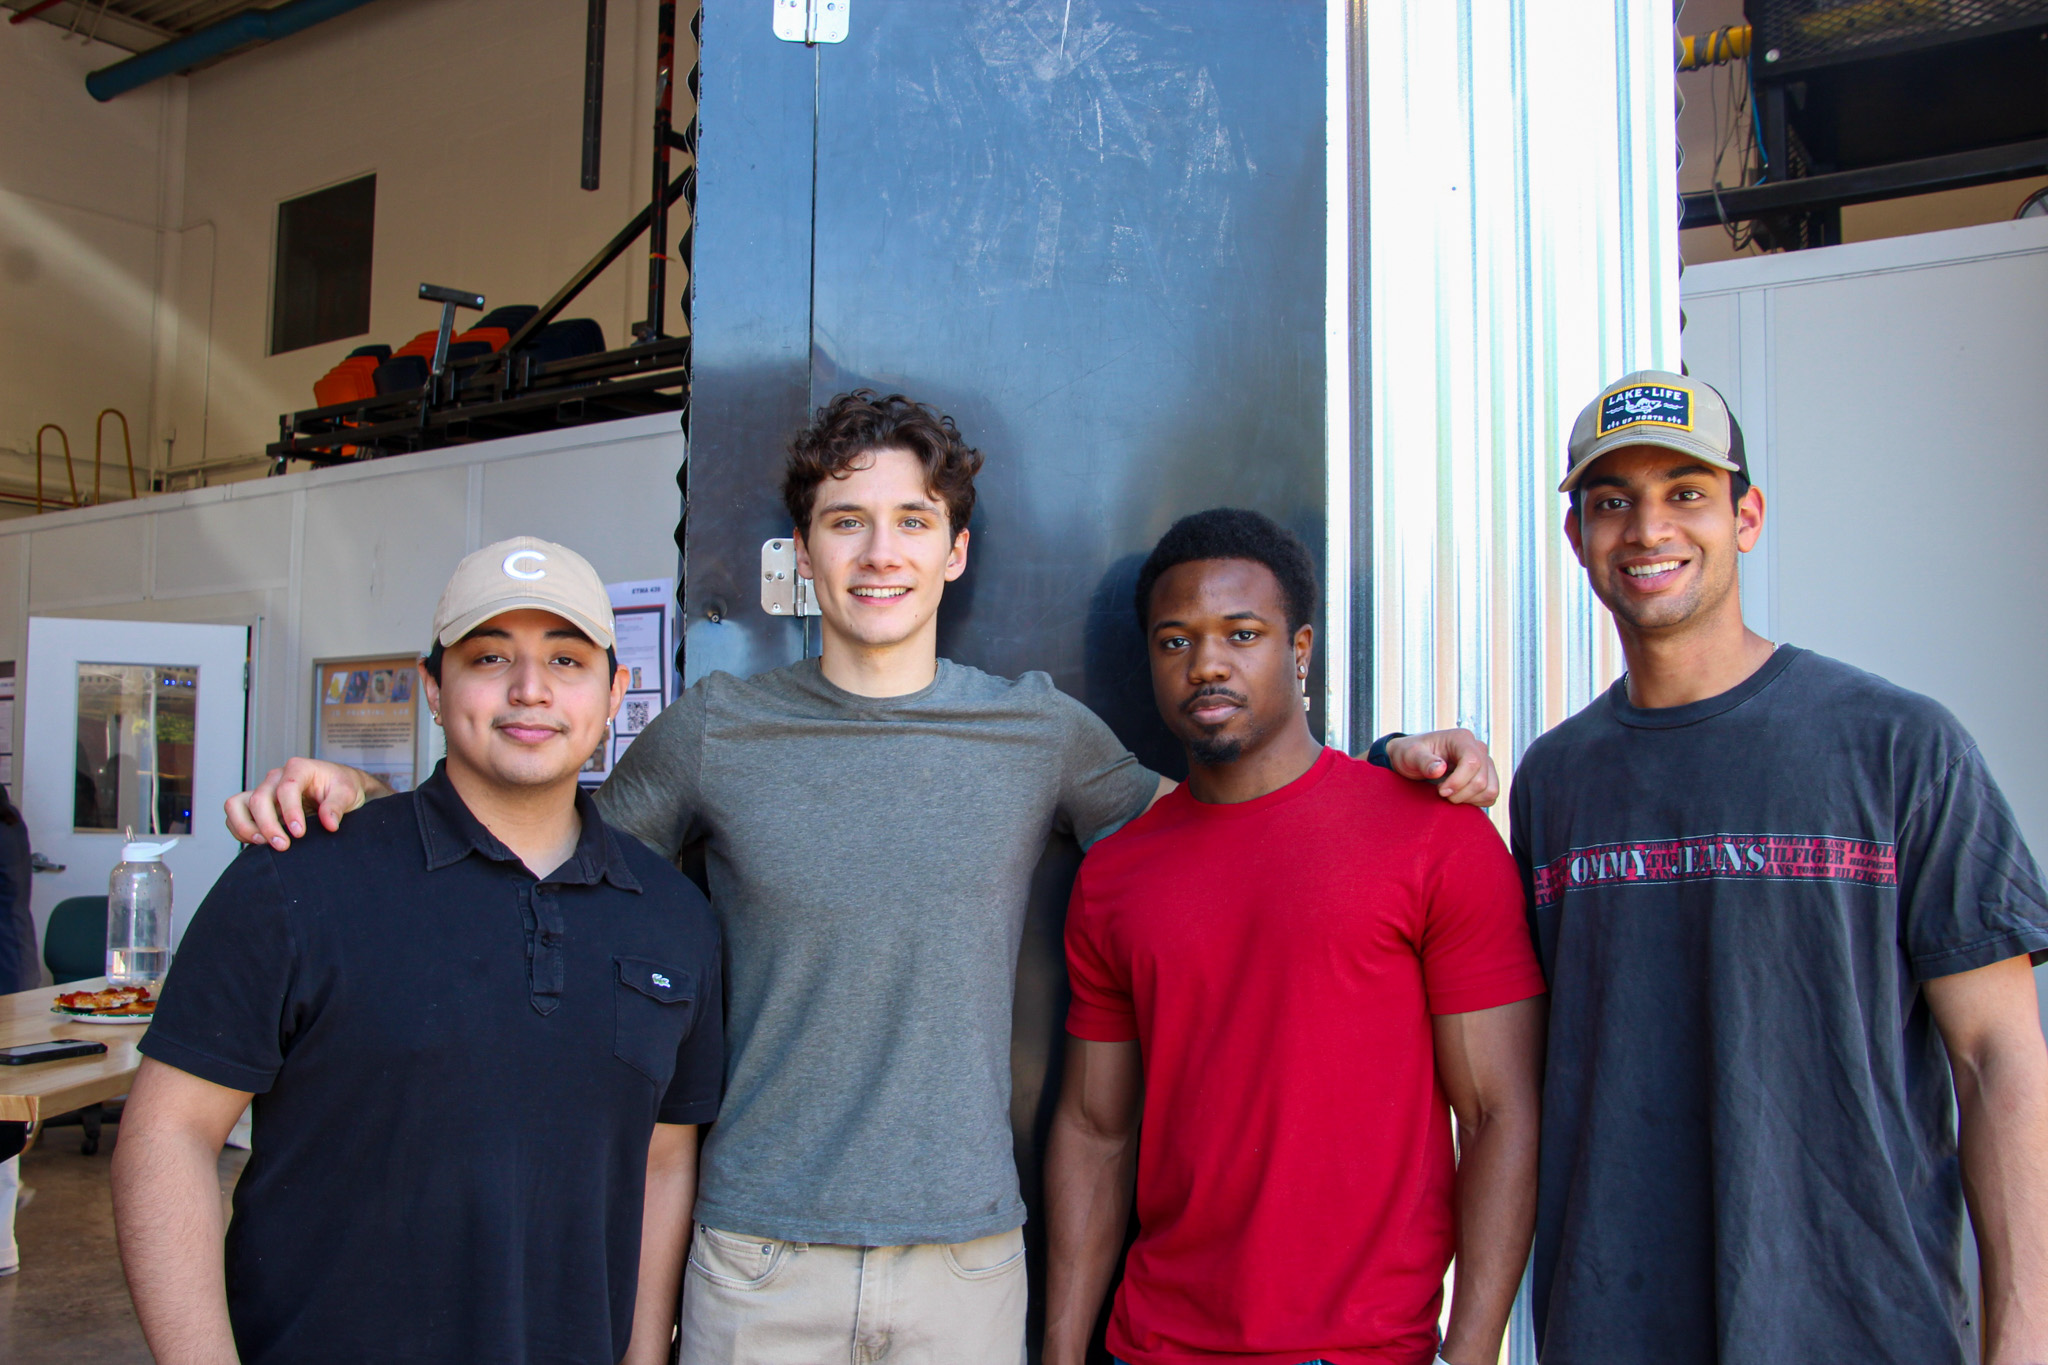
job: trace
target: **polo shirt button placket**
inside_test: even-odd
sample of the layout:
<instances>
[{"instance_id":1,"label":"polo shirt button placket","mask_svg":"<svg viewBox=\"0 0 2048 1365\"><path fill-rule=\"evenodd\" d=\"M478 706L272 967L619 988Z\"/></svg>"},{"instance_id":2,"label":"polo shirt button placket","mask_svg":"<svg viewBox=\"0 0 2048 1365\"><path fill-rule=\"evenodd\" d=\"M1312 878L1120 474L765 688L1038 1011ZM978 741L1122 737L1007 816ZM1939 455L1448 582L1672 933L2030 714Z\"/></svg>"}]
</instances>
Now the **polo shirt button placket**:
<instances>
[{"instance_id":1,"label":"polo shirt button placket","mask_svg":"<svg viewBox=\"0 0 2048 1365\"><path fill-rule=\"evenodd\" d=\"M548 1016L560 1005L565 973L563 950L565 929L551 884L535 884L522 887L521 894L528 929L530 1002L538 1013Z\"/></svg>"}]
</instances>

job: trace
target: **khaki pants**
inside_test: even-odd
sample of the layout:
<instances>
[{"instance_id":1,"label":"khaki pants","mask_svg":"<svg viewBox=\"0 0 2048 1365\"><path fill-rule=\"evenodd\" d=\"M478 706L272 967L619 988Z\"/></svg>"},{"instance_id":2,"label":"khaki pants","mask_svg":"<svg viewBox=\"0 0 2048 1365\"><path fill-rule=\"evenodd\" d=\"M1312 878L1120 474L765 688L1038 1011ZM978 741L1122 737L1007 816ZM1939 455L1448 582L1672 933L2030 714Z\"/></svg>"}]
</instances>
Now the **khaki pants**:
<instances>
[{"instance_id":1,"label":"khaki pants","mask_svg":"<svg viewBox=\"0 0 2048 1365\"><path fill-rule=\"evenodd\" d=\"M1021 1228L960 1244L865 1247L796 1243L697 1226L686 1271L679 1337L679 1365L1021 1365L1025 1358L1026 1272Z\"/></svg>"}]
</instances>

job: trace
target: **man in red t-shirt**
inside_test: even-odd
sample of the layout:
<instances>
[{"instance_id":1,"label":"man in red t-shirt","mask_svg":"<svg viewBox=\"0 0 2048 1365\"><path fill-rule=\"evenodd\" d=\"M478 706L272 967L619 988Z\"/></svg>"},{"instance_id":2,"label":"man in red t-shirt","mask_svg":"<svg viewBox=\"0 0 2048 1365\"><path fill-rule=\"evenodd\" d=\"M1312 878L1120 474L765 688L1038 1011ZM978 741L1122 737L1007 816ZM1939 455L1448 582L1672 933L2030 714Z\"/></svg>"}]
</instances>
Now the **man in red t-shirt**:
<instances>
[{"instance_id":1,"label":"man in red t-shirt","mask_svg":"<svg viewBox=\"0 0 2048 1365\"><path fill-rule=\"evenodd\" d=\"M1130 1365L1226 1360L1251 1365L1424 1365L1493 1363L1530 1246L1535 1204L1543 980L1533 951L1516 866L1485 816L1316 742L1302 706L1317 588L1308 553L1295 537L1257 513L1222 508L1183 519L1166 534L1140 573L1137 595L1160 713L1188 749L1189 781L1089 852L1073 892L1065 939L1073 989L1066 1071L1046 1160L1051 1253L1045 1365L1081 1365L1123 1239L1134 1169L1139 1226L1108 1328L1109 1349ZM1443 1279L1455 1253L1457 1270L1447 1335L1437 1337Z\"/></svg>"}]
</instances>

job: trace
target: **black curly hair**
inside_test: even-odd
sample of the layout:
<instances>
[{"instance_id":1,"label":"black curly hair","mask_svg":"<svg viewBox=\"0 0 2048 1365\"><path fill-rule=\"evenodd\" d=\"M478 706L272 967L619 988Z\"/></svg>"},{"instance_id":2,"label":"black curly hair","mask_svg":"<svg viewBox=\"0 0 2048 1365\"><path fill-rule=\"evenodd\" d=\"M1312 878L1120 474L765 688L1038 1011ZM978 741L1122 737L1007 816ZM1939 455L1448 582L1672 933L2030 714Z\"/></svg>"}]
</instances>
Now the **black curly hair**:
<instances>
[{"instance_id":1,"label":"black curly hair","mask_svg":"<svg viewBox=\"0 0 2048 1365\"><path fill-rule=\"evenodd\" d=\"M1139 571L1133 600L1141 630L1150 628L1150 595L1161 574L1186 562L1211 559L1242 559L1265 565L1279 581L1286 604L1290 632L1312 622L1319 593L1313 561L1307 548L1297 536L1262 513L1240 508L1214 508L1181 518L1161 538Z\"/></svg>"}]
</instances>

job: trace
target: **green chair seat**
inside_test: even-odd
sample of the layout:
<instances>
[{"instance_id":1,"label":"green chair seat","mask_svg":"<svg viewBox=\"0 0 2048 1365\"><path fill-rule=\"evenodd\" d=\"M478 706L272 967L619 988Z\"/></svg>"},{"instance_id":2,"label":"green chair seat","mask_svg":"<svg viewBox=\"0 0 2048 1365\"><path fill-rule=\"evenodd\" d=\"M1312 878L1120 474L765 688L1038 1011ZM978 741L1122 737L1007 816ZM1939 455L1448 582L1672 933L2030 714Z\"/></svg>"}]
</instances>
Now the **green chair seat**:
<instances>
[{"instance_id":1,"label":"green chair seat","mask_svg":"<svg viewBox=\"0 0 2048 1365\"><path fill-rule=\"evenodd\" d=\"M107 896L80 896L63 899L54 908L45 929L43 957L56 985L104 975L107 938Z\"/></svg>"}]
</instances>

